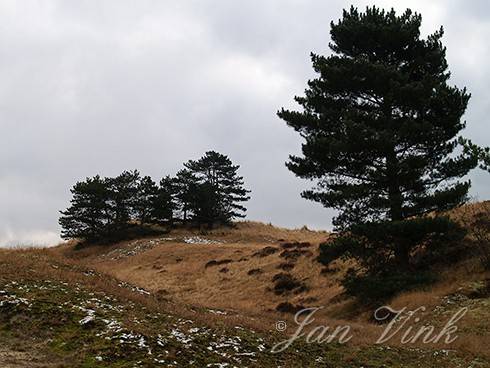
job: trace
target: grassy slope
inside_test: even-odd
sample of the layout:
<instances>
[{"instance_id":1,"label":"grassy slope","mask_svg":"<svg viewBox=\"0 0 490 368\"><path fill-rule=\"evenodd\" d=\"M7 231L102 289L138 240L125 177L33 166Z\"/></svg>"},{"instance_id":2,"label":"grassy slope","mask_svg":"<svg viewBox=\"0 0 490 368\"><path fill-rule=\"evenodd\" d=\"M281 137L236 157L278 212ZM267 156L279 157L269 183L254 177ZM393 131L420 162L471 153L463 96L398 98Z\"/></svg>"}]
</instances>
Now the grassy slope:
<instances>
[{"instance_id":1,"label":"grassy slope","mask_svg":"<svg viewBox=\"0 0 490 368\"><path fill-rule=\"evenodd\" d=\"M292 326L291 316L273 312L278 302L287 301L309 305L327 304L340 293L336 279L342 271L321 275L321 267L314 261L317 244L329 235L305 230L288 231L263 225L247 223L232 231L216 231L199 237L217 240L220 244L188 244L181 241L195 235L184 232L172 233L173 240L144 239L108 247L74 252L70 245L52 250L0 251L0 367L151 367L155 366L204 367L490 367L485 342L489 335L490 299L486 294L475 297L469 290L482 288L482 284L469 275L462 280L463 271L457 271L458 285L450 279L433 289L403 295L393 301L394 306L428 304L430 311L425 319L440 326L453 311L462 306L469 306L470 312L463 325L459 342L453 346L404 346L394 343L389 347L372 344L372 338L379 335L380 328L366 322L366 315L353 308L350 301L338 302L323 312L320 321L331 326L343 322L332 318L337 314L356 320L353 333L362 338L346 345L330 344L305 344L303 340L279 355L270 353L270 346L292 334L280 334L274 331L274 322L280 318ZM278 272L277 266L286 261L295 265L289 272L308 286L308 290L278 296L269 290L272 276ZM307 248L312 254L306 253L293 260L279 256L283 249L269 256L259 257L252 255L267 246L278 248L286 240L310 241L313 245ZM231 259L230 263L205 268L207 261ZM251 276L247 274L250 269L261 269L262 273ZM220 272L225 266L228 272Z\"/></svg>"}]
</instances>

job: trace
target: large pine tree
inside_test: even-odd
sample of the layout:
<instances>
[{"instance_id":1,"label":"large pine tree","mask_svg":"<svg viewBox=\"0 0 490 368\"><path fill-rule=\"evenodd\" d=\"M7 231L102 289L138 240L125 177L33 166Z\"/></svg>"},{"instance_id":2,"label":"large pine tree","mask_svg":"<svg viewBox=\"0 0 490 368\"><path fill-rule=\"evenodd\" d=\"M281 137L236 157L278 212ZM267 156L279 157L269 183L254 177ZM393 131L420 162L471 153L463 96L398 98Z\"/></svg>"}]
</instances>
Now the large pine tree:
<instances>
[{"instance_id":1,"label":"large pine tree","mask_svg":"<svg viewBox=\"0 0 490 368\"><path fill-rule=\"evenodd\" d=\"M425 38L420 37L421 16L408 10L398 16L393 9L387 12L371 6L362 13L352 6L337 23L331 22L331 55L325 56L312 54L312 61L317 77L309 81L304 96L294 98L302 108L299 112L283 109L277 114L304 138L301 156L291 156L286 166L299 177L317 181L316 187L301 193L305 198L322 203L326 207L337 209L338 215L333 222L340 235L321 246L320 261L325 265L340 257L355 259L358 266L352 269L344 283L347 291L354 295L365 294L385 297L430 279L429 271L433 263L447 257L465 232L447 218L426 216L456 207L467 200L470 181L462 178L477 166L480 158L488 164L488 149L481 149L459 135L466 125L462 118L471 97L466 90L450 85L446 49L441 42L443 28Z\"/></svg>"},{"instance_id":2,"label":"large pine tree","mask_svg":"<svg viewBox=\"0 0 490 368\"><path fill-rule=\"evenodd\" d=\"M477 155L467 146L463 146L459 134L466 124L462 119L470 97L465 88L460 89L448 83L450 74L447 69L446 50L441 42L442 28L424 39L420 37L421 16L408 10L398 17L394 10L386 12L375 7L367 8L363 14L353 7L336 23L331 22L332 54L328 56L312 55L313 68L319 76L309 82L304 96L295 99L303 107L302 111L281 110L278 114L306 140L302 147L303 156L292 156L286 166L298 176L307 179L317 179L318 186L303 193L304 197L340 211L334 222L338 229L345 229L352 224L384 220L397 221L436 210L452 208L466 201L470 182L458 180L478 165Z\"/></svg>"}]
</instances>

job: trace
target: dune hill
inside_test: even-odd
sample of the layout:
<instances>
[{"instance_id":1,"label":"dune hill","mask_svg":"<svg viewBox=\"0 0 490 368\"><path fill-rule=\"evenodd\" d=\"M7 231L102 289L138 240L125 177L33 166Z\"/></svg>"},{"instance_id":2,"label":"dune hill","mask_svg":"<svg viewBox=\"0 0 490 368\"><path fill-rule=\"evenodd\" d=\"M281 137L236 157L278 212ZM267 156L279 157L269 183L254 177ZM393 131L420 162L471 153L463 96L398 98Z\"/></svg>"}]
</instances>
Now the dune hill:
<instances>
[{"instance_id":1,"label":"dune hill","mask_svg":"<svg viewBox=\"0 0 490 368\"><path fill-rule=\"evenodd\" d=\"M455 265L439 270L439 282L425 289L399 295L389 303L395 308L424 306L423 322L440 328L450 316L463 306L469 310L461 324L458 340L452 344L402 344L397 338L384 345L373 344L386 326L372 323L372 311L344 296L339 281L349 265L339 262L327 269L316 261L319 244L332 236L328 232L284 229L256 222L240 222L234 227L204 231L177 229L166 235L119 242L115 244L91 246L79 249L73 241L48 250L0 250L0 342L0 366L5 367L188 367L486 367L490 367L490 357L487 347L490 330L490 274L479 268L473 256ZM291 336L295 330L294 313L301 307L323 307L316 316L316 325L350 325L354 338L347 344L308 344L302 339L280 355L269 352L274 344ZM473 213L468 208L452 213L462 219ZM286 322L287 330L276 331L277 321Z\"/></svg>"}]
</instances>

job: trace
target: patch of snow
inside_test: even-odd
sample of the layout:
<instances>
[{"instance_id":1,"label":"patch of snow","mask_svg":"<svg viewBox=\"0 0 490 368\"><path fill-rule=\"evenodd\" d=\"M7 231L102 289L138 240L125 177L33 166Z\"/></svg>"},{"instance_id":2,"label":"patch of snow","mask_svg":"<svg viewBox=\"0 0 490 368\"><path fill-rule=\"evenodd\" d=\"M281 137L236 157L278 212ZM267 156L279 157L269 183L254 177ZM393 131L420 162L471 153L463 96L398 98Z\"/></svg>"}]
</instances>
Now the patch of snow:
<instances>
[{"instance_id":1,"label":"patch of snow","mask_svg":"<svg viewBox=\"0 0 490 368\"><path fill-rule=\"evenodd\" d=\"M213 244L220 244L221 242L214 240L202 238L198 236L193 236L191 237L185 237L183 240L184 243L191 244L202 244L206 245Z\"/></svg>"},{"instance_id":2,"label":"patch of snow","mask_svg":"<svg viewBox=\"0 0 490 368\"><path fill-rule=\"evenodd\" d=\"M187 336L181 331L177 329L172 329L170 335L178 341L183 344L187 344L192 341L192 338Z\"/></svg>"}]
</instances>

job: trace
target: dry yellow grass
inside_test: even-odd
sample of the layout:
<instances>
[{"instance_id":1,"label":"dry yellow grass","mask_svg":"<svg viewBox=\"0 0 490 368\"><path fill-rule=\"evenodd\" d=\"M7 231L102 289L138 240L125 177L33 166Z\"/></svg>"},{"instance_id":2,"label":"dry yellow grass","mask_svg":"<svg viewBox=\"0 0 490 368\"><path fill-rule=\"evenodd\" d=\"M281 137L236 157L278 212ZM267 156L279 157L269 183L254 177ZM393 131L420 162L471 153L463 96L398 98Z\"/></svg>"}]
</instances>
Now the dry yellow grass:
<instances>
[{"instance_id":1,"label":"dry yellow grass","mask_svg":"<svg viewBox=\"0 0 490 368\"><path fill-rule=\"evenodd\" d=\"M372 311L361 308L352 301L341 298L342 290L339 281L347 265L340 263L335 265L334 272L322 273L323 266L316 261L319 243L329 239L329 233L303 229L289 230L253 222L241 222L235 228L219 229L205 232L194 232L183 229L176 230L162 238L139 239L106 246L94 246L75 251L74 243L68 243L52 249L0 251L0 263L4 266L3 277L14 279L18 277L43 277L75 282L88 283L90 287L102 289L123 298L147 305L149 309L170 311L183 316L188 316L212 325L223 323L233 326L238 324L258 330L272 331L278 319L288 321L288 333L292 333L295 326L292 314L283 314L276 311L278 303L288 302L294 305L326 307L317 314L317 325L336 326L350 324L356 338L353 344L372 345L384 327L371 323ZM454 267L443 271L440 282L427 289L402 294L393 299L390 304L395 309L406 308L410 310L424 305L428 310L424 315L428 322L443 323L443 317L436 317L430 312L439 307L447 296L459 292L470 284L489 277L488 273L478 271L474 259L470 259ZM480 319L490 316L479 304L471 304L472 312L465 319L461 338L449 347L473 354L487 353L485 347L489 329L488 321ZM273 292L273 277L281 272L290 274L307 287L300 291L277 295ZM135 294L116 286L119 279L153 292L151 297ZM87 281L82 270L95 269L101 276ZM283 258L281 254L296 249L304 251L295 259ZM197 238L213 241L209 244L191 244L184 241ZM284 244L294 242L310 243L298 247L284 248ZM277 250L273 253L260 258L257 253L272 248ZM280 266L286 263L295 265L292 269L285 271ZM226 315L210 313L209 309L226 311ZM205 267L211 261L227 261L221 264ZM447 349L448 345L438 344L436 348ZM401 345L399 341L393 340L390 345ZM419 347L427 347L420 344L414 344Z\"/></svg>"},{"instance_id":2,"label":"dry yellow grass","mask_svg":"<svg viewBox=\"0 0 490 368\"><path fill-rule=\"evenodd\" d=\"M82 256L83 263L121 279L138 285L147 289L187 303L211 308L235 310L256 313L274 310L278 303L286 301L296 304L326 303L341 291L338 284L320 274L322 266L314 260L318 252L318 244L328 238L328 233L305 230L295 230L281 229L259 223L243 222L233 229L213 230L204 235L197 234L202 238L215 240L221 242L216 244L186 244L181 241L160 240L150 249L135 255L114 260L106 255L121 247L126 247L132 243L128 242L107 248L97 247L80 251L68 251L62 246L58 251L68 257ZM312 254L299 257L290 273L305 283L310 290L304 293L287 297L276 296L265 288L272 285L272 277L282 271L278 265L289 262L280 256L282 243L296 241L310 242L308 249ZM277 253L264 257L256 257L252 255L266 247L273 247L277 249ZM167 236L174 238L196 235L184 230L177 230ZM209 267L205 266L211 260L230 260L230 263ZM252 270L261 270L254 276L247 273ZM220 272L225 267L228 272ZM326 283L333 286L325 288Z\"/></svg>"}]
</instances>

